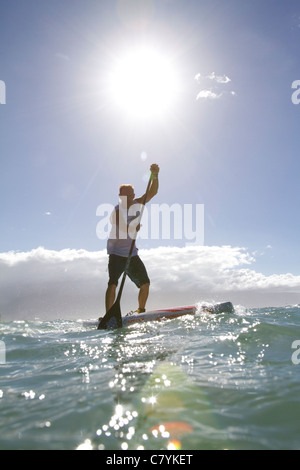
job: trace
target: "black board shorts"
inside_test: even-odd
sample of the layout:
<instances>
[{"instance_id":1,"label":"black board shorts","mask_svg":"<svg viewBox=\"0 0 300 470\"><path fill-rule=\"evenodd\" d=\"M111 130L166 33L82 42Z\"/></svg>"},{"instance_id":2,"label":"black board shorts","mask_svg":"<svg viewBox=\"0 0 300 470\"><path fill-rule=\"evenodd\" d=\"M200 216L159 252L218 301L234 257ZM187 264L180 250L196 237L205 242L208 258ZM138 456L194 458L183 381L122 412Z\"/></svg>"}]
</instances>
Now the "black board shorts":
<instances>
[{"instance_id":1,"label":"black board shorts","mask_svg":"<svg viewBox=\"0 0 300 470\"><path fill-rule=\"evenodd\" d=\"M150 280L143 262L138 255L131 257L130 263L126 272L129 278L135 283L138 288L145 284L150 284ZM109 257L108 269L109 273L109 278L108 285L118 285L118 281L120 277L123 273L126 266L127 258L112 254Z\"/></svg>"}]
</instances>

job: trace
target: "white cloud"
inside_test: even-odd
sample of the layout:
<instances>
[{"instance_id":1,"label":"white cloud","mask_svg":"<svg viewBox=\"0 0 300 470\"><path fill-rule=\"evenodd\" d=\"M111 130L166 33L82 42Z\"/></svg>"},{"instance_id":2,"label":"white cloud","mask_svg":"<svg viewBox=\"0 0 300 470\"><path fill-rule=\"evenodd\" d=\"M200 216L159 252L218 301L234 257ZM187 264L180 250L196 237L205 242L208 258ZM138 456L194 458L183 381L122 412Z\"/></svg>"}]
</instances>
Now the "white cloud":
<instances>
[{"instance_id":1,"label":"white cloud","mask_svg":"<svg viewBox=\"0 0 300 470\"><path fill-rule=\"evenodd\" d=\"M247 307L256 306L277 306L300 302L300 276L286 274L266 276L254 270L251 266L255 260L244 248L227 246L220 247L190 246L185 248L167 247L139 251L148 270L151 280L151 291L147 308L152 309L180 305L192 304L202 301L222 301L230 300L236 304L241 304ZM26 253L9 252L0 254L0 312L3 320L15 319L96 318L104 313L104 299L107 282L107 256L105 251L93 252L82 250L71 250L53 251L40 248ZM127 278L121 302L123 314L132 309L137 308L137 289Z\"/></svg>"},{"instance_id":2,"label":"white cloud","mask_svg":"<svg viewBox=\"0 0 300 470\"><path fill-rule=\"evenodd\" d=\"M196 100L201 99L217 99L221 97L222 96L222 92L221 94L217 94L213 92L210 90L201 90L198 94L196 98Z\"/></svg>"},{"instance_id":3,"label":"white cloud","mask_svg":"<svg viewBox=\"0 0 300 470\"><path fill-rule=\"evenodd\" d=\"M206 75L202 75L200 72L195 75L195 80L202 88L196 97L196 100L203 99L215 99L219 98L225 94L229 94L236 97L236 93L233 91L228 92L224 87L232 80L226 75L216 75L214 71ZM207 87L206 85L209 81L214 83L214 88Z\"/></svg>"},{"instance_id":4,"label":"white cloud","mask_svg":"<svg viewBox=\"0 0 300 470\"><path fill-rule=\"evenodd\" d=\"M217 83L221 83L224 84L230 82L231 80L228 76L224 75L220 76L220 75L218 76L213 72L206 77L210 79L211 80L213 80L217 82Z\"/></svg>"},{"instance_id":5,"label":"white cloud","mask_svg":"<svg viewBox=\"0 0 300 470\"><path fill-rule=\"evenodd\" d=\"M215 72L213 72L206 75L201 75L201 73L196 74L195 76L195 80L199 83L201 79L202 80L208 79L216 82L219 83L225 84L231 82L231 80L228 76L224 75L216 75Z\"/></svg>"},{"instance_id":6,"label":"white cloud","mask_svg":"<svg viewBox=\"0 0 300 470\"><path fill-rule=\"evenodd\" d=\"M226 75L220 76L216 76L213 72L213 79L214 79L219 83L225 84L231 82L231 79L227 76Z\"/></svg>"}]
</instances>

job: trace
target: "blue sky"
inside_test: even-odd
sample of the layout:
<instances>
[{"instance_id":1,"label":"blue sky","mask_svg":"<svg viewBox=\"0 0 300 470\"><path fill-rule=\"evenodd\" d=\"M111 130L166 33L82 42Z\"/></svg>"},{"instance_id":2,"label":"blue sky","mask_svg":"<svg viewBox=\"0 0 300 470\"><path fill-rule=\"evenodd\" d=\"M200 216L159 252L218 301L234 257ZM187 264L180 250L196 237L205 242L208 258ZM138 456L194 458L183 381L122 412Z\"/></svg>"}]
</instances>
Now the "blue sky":
<instances>
[{"instance_id":1,"label":"blue sky","mask_svg":"<svg viewBox=\"0 0 300 470\"><path fill-rule=\"evenodd\" d=\"M1 239L0 252L29 251L41 246L51 250L73 249L102 250L106 244L96 237L97 206L104 203L116 203L119 184L126 182L134 184L138 196L145 191L145 173L152 162L160 164L160 191L155 203L205 204L205 246L242 246L255 255L255 269L267 275L285 273L300 275L299 233L299 145L300 107L292 103L292 81L300 79L299 43L300 39L300 4L289 0L157 0L141 2L144 7L132 9L130 1L100 0L0 0L0 78L6 85L6 105L0 105L0 129L1 151L0 163ZM116 57L140 43L152 46L171 59L182 86L172 112L166 119L153 121L129 121L107 96L107 75ZM161 241L140 241L141 248L157 247ZM200 90L209 90L219 97L199 98ZM229 77L231 81L220 83L214 77ZM140 158L145 151L148 159ZM171 244L180 245L175 239Z\"/></svg>"}]
</instances>

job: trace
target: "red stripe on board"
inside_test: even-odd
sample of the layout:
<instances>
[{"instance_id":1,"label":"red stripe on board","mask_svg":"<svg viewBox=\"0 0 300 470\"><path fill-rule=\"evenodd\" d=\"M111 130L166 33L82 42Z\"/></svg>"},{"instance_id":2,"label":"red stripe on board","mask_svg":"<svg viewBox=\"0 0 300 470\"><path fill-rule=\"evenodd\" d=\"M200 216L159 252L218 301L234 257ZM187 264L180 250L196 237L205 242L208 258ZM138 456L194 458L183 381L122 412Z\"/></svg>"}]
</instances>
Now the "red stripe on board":
<instances>
[{"instance_id":1,"label":"red stripe on board","mask_svg":"<svg viewBox=\"0 0 300 470\"><path fill-rule=\"evenodd\" d=\"M177 307L169 309L161 309L153 311L151 311L151 313L160 312L171 312L184 311L193 309L195 310L198 308L195 306L189 306L185 307Z\"/></svg>"}]
</instances>

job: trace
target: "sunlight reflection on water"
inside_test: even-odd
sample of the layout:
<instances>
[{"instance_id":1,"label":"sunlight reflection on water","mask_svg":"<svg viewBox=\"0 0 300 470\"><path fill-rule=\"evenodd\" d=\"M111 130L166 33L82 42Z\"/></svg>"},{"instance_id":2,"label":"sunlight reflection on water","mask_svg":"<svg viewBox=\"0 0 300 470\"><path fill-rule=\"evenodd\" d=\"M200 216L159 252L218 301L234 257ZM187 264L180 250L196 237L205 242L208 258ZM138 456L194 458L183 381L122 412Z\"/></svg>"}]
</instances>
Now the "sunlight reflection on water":
<instances>
[{"instance_id":1,"label":"sunlight reflection on water","mask_svg":"<svg viewBox=\"0 0 300 470\"><path fill-rule=\"evenodd\" d=\"M236 309L236 313L230 316L222 315L218 316L204 315L142 325L133 325L114 332L100 332L73 321L0 323L0 332L5 338L7 349L7 363L1 366L0 406L1 410L0 436L0 448L117 449L225 449L256 448L297 447L298 415L300 411L299 384L296 367L291 360L293 341L300 336L299 309L287 309L283 312L261 309L251 312Z\"/></svg>"}]
</instances>

